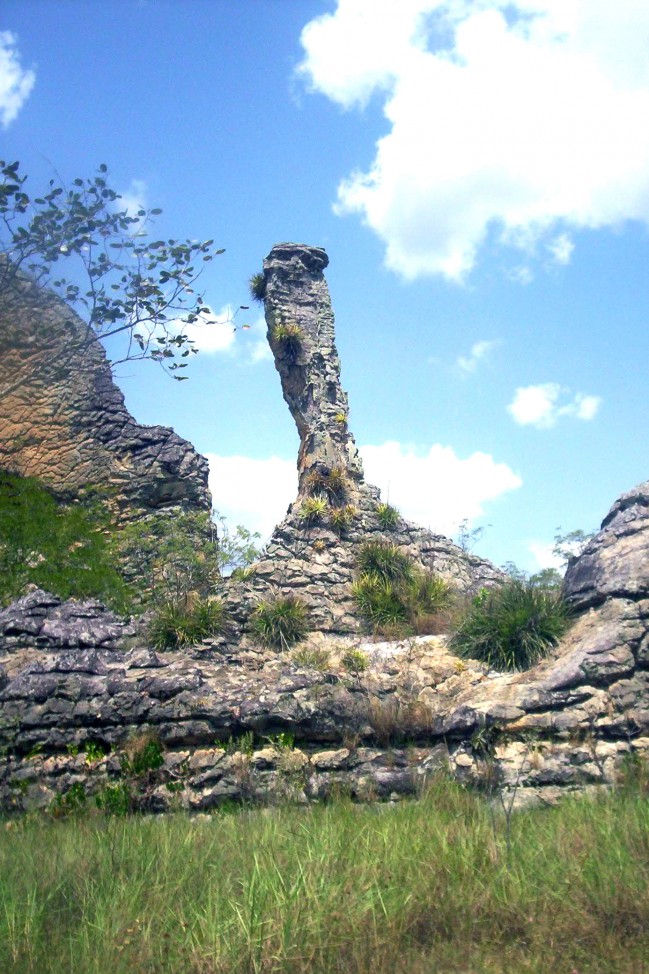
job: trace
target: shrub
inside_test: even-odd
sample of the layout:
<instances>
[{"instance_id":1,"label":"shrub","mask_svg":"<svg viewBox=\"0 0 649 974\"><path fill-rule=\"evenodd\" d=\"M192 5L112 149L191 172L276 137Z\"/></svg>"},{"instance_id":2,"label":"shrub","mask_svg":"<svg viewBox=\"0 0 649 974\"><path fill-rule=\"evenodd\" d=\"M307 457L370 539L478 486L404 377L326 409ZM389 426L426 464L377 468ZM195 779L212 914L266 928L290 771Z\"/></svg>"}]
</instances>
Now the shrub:
<instances>
[{"instance_id":1,"label":"shrub","mask_svg":"<svg viewBox=\"0 0 649 974\"><path fill-rule=\"evenodd\" d=\"M264 301L266 286L266 279L263 271L254 274L249 278L248 283L249 291L252 299L260 304Z\"/></svg>"},{"instance_id":2,"label":"shrub","mask_svg":"<svg viewBox=\"0 0 649 974\"><path fill-rule=\"evenodd\" d=\"M240 566L236 568L231 572L230 579L234 581L247 581L256 575L257 566L251 563L250 565Z\"/></svg>"},{"instance_id":3,"label":"shrub","mask_svg":"<svg viewBox=\"0 0 649 974\"><path fill-rule=\"evenodd\" d=\"M277 649L286 649L302 640L309 629L308 609L304 602L294 595L276 596L259 604L252 613L251 622L251 630L265 646Z\"/></svg>"},{"instance_id":4,"label":"shrub","mask_svg":"<svg viewBox=\"0 0 649 974\"><path fill-rule=\"evenodd\" d=\"M315 496L309 496L303 501L298 513L299 518L309 524L319 523L328 510L328 502L325 497Z\"/></svg>"},{"instance_id":5,"label":"shrub","mask_svg":"<svg viewBox=\"0 0 649 974\"><path fill-rule=\"evenodd\" d=\"M174 650L193 645L206 638L227 634L230 627L230 619L224 604L220 599L198 598L192 601L181 601L172 599L162 603L157 608L149 625L149 638L153 647L160 650L170 649Z\"/></svg>"},{"instance_id":6,"label":"shrub","mask_svg":"<svg viewBox=\"0 0 649 974\"><path fill-rule=\"evenodd\" d=\"M395 526L399 519L399 513L396 508L387 503L379 503L376 508L376 515L380 525L385 529L389 529Z\"/></svg>"},{"instance_id":7,"label":"shrub","mask_svg":"<svg viewBox=\"0 0 649 974\"><path fill-rule=\"evenodd\" d=\"M164 764L162 745L157 735L152 732L143 732L132 736L124 743L121 763L122 771L126 774L136 777L144 776L159 769Z\"/></svg>"},{"instance_id":8,"label":"shrub","mask_svg":"<svg viewBox=\"0 0 649 974\"><path fill-rule=\"evenodd\" d=\"M566 632L570 621L570 610L560 593L539 587L525 580L513 579L499 588L488 591L484 590L474 598L450 645L459 656L479 660L496 669L505 670L526 669L541 660Z\"/></svg>"},{"instance_id":9,"label":"shrub","mask_svg":"<svg viewBox=\"0 0 649 974\"><path fill-rule=\"evenodd\" d=\"M341 656L341 664L347 672L351 673L358 678L360 674L366 671L369 665L369 659L366 653L358 647L349 649Z\"/></svg>"},{"instance_id":10,"label":"shrub","mask_svg":"<svg viewBox=\"0 0 649 974\"><path fill-rule=\"evenodd\" d=\"M66 504L58 500L50 490L36 479L3 473L0 477L0 603L6 603L23 594L26 584L32 583L63 598L98 598L119 611L129 611L133 601L133 593L115 566L114 528L106 496L90 489L85 489L77 501Z\"/></svg>"}]
</instances>

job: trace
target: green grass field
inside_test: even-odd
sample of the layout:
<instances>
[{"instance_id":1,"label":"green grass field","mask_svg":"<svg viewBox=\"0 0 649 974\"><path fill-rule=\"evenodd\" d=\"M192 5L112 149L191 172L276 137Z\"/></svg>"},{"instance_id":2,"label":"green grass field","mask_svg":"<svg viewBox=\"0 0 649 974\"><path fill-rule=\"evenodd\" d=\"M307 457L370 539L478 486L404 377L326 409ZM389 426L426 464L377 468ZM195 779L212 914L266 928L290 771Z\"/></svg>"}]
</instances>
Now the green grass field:
<instances>
[{"instance_id":1,"label":"green grass field","mask_svg":"<svg viewBox=\"0 0 649 974\"><path fill-rule=\"evenodd\" d=\"M509 851L504 819L494 819L484 799L442 778L419 800L388 806L355 806L344 800L327 805L224 812L194 820L186 816L116 818L90 812L57 820L48 815L3 821L0 826L0 972L8 974L266 974L271 972L461 974L647 974L649 970L649 801L638 790L628 789L597 800L566 800L560 807L530 809L512 817Z\"/></svg>"}]
</instances>

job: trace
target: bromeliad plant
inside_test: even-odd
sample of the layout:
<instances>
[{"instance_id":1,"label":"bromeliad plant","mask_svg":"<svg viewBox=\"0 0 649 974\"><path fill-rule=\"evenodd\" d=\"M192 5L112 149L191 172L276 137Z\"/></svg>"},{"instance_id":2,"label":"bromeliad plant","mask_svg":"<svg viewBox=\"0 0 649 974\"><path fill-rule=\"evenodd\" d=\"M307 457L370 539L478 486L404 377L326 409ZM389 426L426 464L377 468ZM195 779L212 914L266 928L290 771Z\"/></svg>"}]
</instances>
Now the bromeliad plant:
<instances>
[{"instance_id":1,"label":"bromeliad plant","mask_svg":"<svg viewBox=\"0 0 649 974\"><path fill-rule=\"evenodd\" d=\"M480 660L496 670L520 670L529 668L545 657L566 632L570 624L570 609L559 591L538 586L528 580L514 577L499 588L481 591L473 600L464 619L451 641L451 647L460 657Z\"/></svg>"},{"instance_id":2,"label":"bromeliad plant","mask_svg":"<svg viewBox=\"0 0 649 974\"><path fill-rule=\"evenodd\" d=\"M215 598L198 598L183 601L171 599L164 602L154 611L148 630L149 638L153 647L159 650L176 650L195 645L205 639L216 636L229 634L231 622L229 615L222 600Z\"/></svg>"},{"instance_id":3,"label":"bromeliad plant","mask_svg":"<svg viewBox=\"0 0 649 974\"><path fill-rule=\"evenodd\" d=\"M302 600L293 595L281 596L277 595L259 603L253 611L250 622L252 633L267 647L280 650L286 650L302 640L309 630L309 615L307 606Z\"/></svg>"},{"instance_id":4,"label":"bromeliad plant","mask_svg":"<svg viewBox=\"0 0 649 974\"><path fill-rule=\"evenodd\" d=\"M438 631L434 618L451 604L453 595L451 588L445 580L431 572L420 569L412 560L395 545L380 540L367 542L361 549L357 561L358 576L352 586L352 593L361 613L376 632L389 632L396 635L407 635Z\"/></svg>"}]
</instances>

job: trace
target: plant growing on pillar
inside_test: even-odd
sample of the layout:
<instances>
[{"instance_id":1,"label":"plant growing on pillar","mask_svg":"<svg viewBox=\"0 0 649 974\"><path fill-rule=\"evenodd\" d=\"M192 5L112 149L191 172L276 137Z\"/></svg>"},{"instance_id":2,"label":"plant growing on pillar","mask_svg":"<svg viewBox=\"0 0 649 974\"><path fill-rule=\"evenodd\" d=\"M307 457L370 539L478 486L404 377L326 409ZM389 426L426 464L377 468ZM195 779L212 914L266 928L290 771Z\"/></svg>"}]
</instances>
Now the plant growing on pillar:
<instances>
[{"instance_id":1,"label":"plant growing on pillar","mask_svg":"<svg viewBox=\"0 0 649 974\"><path fill-rule=\"evenodd\" d=\"M248 283L249 291L252 299L258 303L263 303L265 295L266 285L266 278L263 271L250 276Z\"/></svg>"},{"instance_id":2,"label":"plant growing on pillar","mask_svg":"<svg viewBox=\"0 0 649 974\"><path fill-rule=\"evenodd\" d=\"M304 486L307 492L312 496L323 496L328 497L339 506L346 500L349 489L349 482L344 469L338 465L328 469L318 469L314 467L305 477Z\"/></svg>"},{"instance_id":3,"label":"plant growing on pillar","mask_svg":"<svg viewBox=\"0 0 649 974\"><path fill-rule=\"evenodd\" d=\"M382 528L389 529L397 525L399 518L399 511L388 503L379 503L376 508L376 513L377 519Z\"/></svg>"},{"instance_id":4,"label":"plant growing on pillar","mask_svg":"<svg viewBox=\"0 0 649 974\"><path fill-rule=\"evenodd\" d=\"M273 326L271 334L274 343L278 348L282 354L286 356L290 361L294 361L297 357L302 346L304 335L302 330L299 325L293 323L285 324L281 323Z\"/></svg>"},{"instance_id":5,"label":"plant growing on pillar","mask_svg":"<svg viewBox=\"0 0 649 974\"><path fill-rule=\"evenodd\" d=\"M326 497L316 496L309 496L303 501L298 513L298 517L308 525L320 523L328 511L329 505L328 501Z\"/></svg>"},{"instance_id":6,"label":"plant growing on pillar","mask_svg":"<svg viewBox=\"0 0 649 974\"><path fill-rule=\"evenodd\" d=\"M356 508L351 504L346 504L341 506L332 508L330 515L331 527L340 534L350 527L358 513Z\"/></svg>"}]
</instances>

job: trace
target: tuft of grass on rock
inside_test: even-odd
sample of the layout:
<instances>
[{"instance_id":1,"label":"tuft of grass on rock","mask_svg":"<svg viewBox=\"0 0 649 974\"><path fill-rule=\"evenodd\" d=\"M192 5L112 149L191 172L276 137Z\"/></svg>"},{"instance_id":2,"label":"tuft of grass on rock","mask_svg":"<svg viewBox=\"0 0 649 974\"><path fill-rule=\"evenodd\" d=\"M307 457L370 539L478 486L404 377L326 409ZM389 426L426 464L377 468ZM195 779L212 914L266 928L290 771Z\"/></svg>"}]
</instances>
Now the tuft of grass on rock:
<instances>
[{"instance_id":1,"label":"tuft of grass on rock","mask_svg":"<svg viewBox=\"0 0 649 974\"><path fill-rule=\"evenodd\" d=\"M449 646L461 657L479 660L498 670L522 670L533 666L546 656L566 632L570 624L570 609L559 591L538 586L524 579L514 578L498 588L482 591L473 599Z\"/></svg>"},{"instance_id":2,"label":"tuft of grass on rock","mask_svg":"<svg viewBox=\"0 0 649 974\"><path fill-rule=\"evenodd\" d=\"M222 600L215 598L197 598L192 601L171 599L162 603L155 609L148 628L148 634L152 646L159 650L175 650L194 645L207 638L227 634L230 628L230 617Z\"/></svg>"},{"instance_id":3,"label":"tuft of grass on rock","mask_svg":"<svg viewBox=\"0 0 649 974\"><path fill-rule=\"evenodd\" d=\"M261 602L253 611L250 624L252 633L266 646L274 649L285 650L299 642L304 638L309 630L309 615L307 606L301 599L292 595L276 596Z\"/></svg>"}]
</instances>

